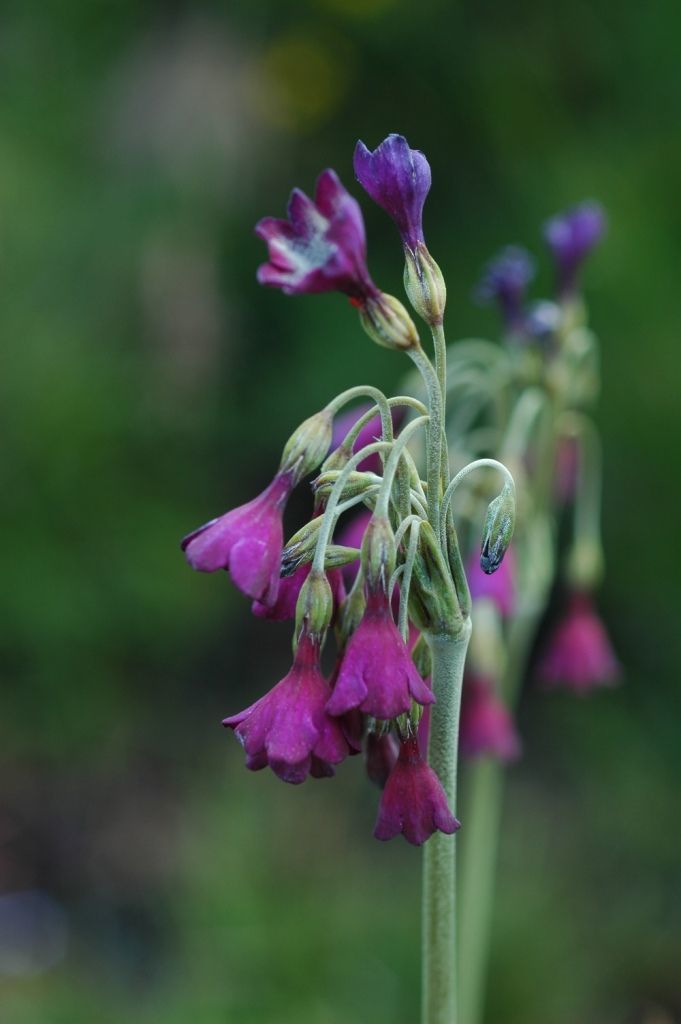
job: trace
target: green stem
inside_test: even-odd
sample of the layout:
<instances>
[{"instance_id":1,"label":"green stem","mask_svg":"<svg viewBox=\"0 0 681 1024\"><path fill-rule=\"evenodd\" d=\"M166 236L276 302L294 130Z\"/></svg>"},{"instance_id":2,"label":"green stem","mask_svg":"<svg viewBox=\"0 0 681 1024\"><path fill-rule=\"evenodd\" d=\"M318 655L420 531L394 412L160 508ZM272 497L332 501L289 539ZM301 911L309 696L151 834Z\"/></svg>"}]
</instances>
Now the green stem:
<instances>
[{"instance_id":1,"label":"green stem","mask_svg":"<svg viewBox=\"0 0 681 1024\"><path fill-rule=\"evenodd\" d=\"M444 409L442 392L438 378L432 364L421 347L417 346L407 352L421 373L427 389L430 420L428 434L427 457L428 510L429 519L437 538L440 533L440 522L441 472L443 452L443 435Z\"/></svg>"},{"instance_id":2,"label":"green stem","mask_svg":"<svg viewBox=\"0 0 681 1024\"><path fill-rule=\"evenodd\" d=\"M437 831L424 846L422 921L422 1024L457 1024L457 1011L455 894L456 890L455 837ZM442 782L452 813L456 809L457 763L460 702L465 658L470 636L470 620L466 618L464 632L458 636L427 636L432 660L432 679L436 702L430 710L429 762Z\"/></svg>"}]
</instances>

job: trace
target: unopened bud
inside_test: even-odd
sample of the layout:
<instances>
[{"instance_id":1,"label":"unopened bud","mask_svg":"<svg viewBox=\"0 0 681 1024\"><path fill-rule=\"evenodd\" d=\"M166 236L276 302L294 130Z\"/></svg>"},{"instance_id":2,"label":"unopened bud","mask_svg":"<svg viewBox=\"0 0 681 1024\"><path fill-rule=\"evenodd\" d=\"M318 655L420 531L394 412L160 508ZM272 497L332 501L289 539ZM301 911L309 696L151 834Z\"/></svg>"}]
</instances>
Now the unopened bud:
<instances>
[{"instance_id":1,"label":"unopened bud","mask_svg":"<svg viewBox=\"0 0 681 1024\"><path fill-rule=\"evenodd\" d=\"M404 287L411 304L420 317L431 327L442 324L446 301L446 286L441 270L423 243L419 243L414 251L405 246Z\"/></svg>"},{"instance_id":2,"label":"unopened bud","mask_svg":"<svg viewBox=\"0 0 681 1024\"><path fill-rule=\"evenodd\" d=\"M302 423L293 433L287 442L283 450L280 467L280 472L291 472L296 483L315 470L325 458L331 444L333 417L327 410L322 410Z\"/></svg>"},{"instance_id":3,"label":"unopened bud","mask_svg":"<svg viewBox=\"0 0 681 1024\"><path fill-rule=\"evenodd\" d=\"M491 576L499 567L512 538L515 522L516 506L514 489L506 482L501 493L489 504L487 514L482 543L480 561L481 570Z\"/></svg>"},{"instance_id":4,"label":"unopened bud","mask_svg":"<svg viewBox=\"0 0 681 1024\"><path fill-rule=\"evenodd\" d=\"M322 517L316 517L299 529L288 541L282 552L280 575L284 577L292 575L300 565L312 559L317 542L322 521Z\"/></svg>"},{"instance_id":5,"label":"unopened bud","mask_svg":"<svg viewBox=\"0 0 681 1024\"><path fill-rule=\"evenodd\" d=\"M581 591L590 591L596 588L601 581L603 573L604 561L602 548L599 540L585 537L578 537L574 542L567 558L566 571L567 580L573 589Z\"/></svg>"},{"instance_id":6,"label":"unopened bud","mask_svg":"<svg viewBox=\"0 0 681 1024\"><path fill-rule=\"evenodd\" d=\"M387 594L389 582L396 566L396 548L393 530L387 517L380 516L373 516L365 531L362 543L361 556L363 573L370 591L374 591L380 588Z\"/></svg>"},{"instance_id":7,"label":"unopened bud","mask_svg":"<svg viewBox=\"0 0 681 1024\"><path fill-rule=\"evenodd\" d=\"M457 633L461 619L461 615L454 587L448 568L445 563L431 524L425 521L420 524L418 549L414 563L409 598L409 609L410 615L417 628L423 632L441 635Z\"/></svg>"},{"instance_id":8,"label":"unopened bud","mask_svg":"<svg viewBox=\"0 0 681 1024\"><path fill-rule=\"evenodd\" d=\"M343 501L361 495L374 486L380 484L381 478L373 473L354 471L348 475L338 500ZM313 492L317 501L327 502L332 490L341 474L336 470L322 472L312 483Z\"/></svg>"},{"instance_id":9,"label":"unopened bud","mask_svg":"<svg viewBox=\"0 0 681 1024\"><path fill-rule=\"evenodd\" d=\"M360 308L360 321L367 334L379 345L394 350L407 350L420 345L416 328L404 305L396 298L385 293L379 293L378 295L369 297Z\"/></svg>"},{"instance_id":10,"label":"unopened bud","mask_svg":"<svg viewBox=\"0 0 681 1024\"><path fill-rule=\"evenodd\" d=\"M413 661L419 673L423 679L428 679L432 673L432 660L429 646L424 635L421 634L415 644L411 653Z\"/></svg>"},{"instance_id":11,"label":"unopened bud","mask_svg":"<svg viewBox=\"0 0 681 1024\"><path fill-rule=\"evenodd\" d=\"M350 637L357 629L362 619L366 606L366 598L362 579L358 578L351 591L341 605L337 615L335 631L338 645L340 652L344 649Z\"/></svg>"},{"instance_id":12,"label":"unopened bud","mask_svg":"<svg viewBox=\"0 0 681 1024\"><path fill-rule=\"evenodd\" d=\"M325 573L312 571L301 588L296 605L296 637L303 629L307 635L317 639L322 640L330 624L333 613L333 597L331 587Z\"/></svg>"}]
</instances>

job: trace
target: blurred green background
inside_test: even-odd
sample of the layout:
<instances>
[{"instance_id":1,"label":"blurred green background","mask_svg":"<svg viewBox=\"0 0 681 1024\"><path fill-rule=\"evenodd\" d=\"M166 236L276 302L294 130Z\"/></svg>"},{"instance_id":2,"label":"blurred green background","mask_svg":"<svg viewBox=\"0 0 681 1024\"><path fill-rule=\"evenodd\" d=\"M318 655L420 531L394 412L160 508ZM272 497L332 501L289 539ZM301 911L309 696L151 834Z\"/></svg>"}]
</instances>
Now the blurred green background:
<instances>
[{"instance_id":1,"label":"blurred green background","mask_svg":"<svg viewBox=\"0 0 681 1024\"><path fill-rule=\"evenodd\" d=\"M243 770L241 749L218 723L281 678L289 657L289 628L255 620L226 577L193 574L180 556L178 539L192 527L255 494L269 478L289 430L336 392L359 381L394 389L407 368L399 356L370 345L347 304L332 295L293 300L258 288L254 272L264 253L251 228L262 214L282 214L292 184L309 191L319 170L331 164L355 192L350 159L357 137L374 147L390 130L403 133L430 157L434 183L425 214L428 243L448 278L448 337L497 333L496 317L469 300L481 264L506 241L541 250L539 225L550 213L585 197L598 197L609 211L610 237L588 266L586 292L603 348L604 392L599 417L606 447L605 540L609 571L601 602L627 675L624 687L586 700L539 693L529 681L519 712L526 756L509 776L487 1014L489 1024L573 1024L681 1021L679 858L679 568L679 274L681 149L681 8L677 2L453 3L442 0L265 0L177 2L7 1L0 6L0 431L4 529L0 618L0 1020L5 1024L182 1023L299 1024L414 1024L418 1014L419 854L400 840L383 846L370 838L377 800L356 758L334 780L293 788ZM383 213L363 198L374 278L399 295L402 259L396 232ZM551 286L545 260L537 295Z\"/></svg>"}]
</instances>

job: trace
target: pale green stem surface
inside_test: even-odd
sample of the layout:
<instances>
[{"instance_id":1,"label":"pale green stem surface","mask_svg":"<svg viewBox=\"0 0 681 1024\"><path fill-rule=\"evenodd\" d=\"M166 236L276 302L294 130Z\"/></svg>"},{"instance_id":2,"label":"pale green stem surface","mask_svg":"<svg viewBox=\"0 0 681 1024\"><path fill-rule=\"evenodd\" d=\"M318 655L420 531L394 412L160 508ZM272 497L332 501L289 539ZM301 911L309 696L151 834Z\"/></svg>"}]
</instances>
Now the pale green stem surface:
<instances>
[{"instance_id":1,"label":"pale green stem surface","mask_svg":"<svg viewBox=\"0 0 681 1024\"><path fill-rule=\"evenodd\" d=\"M426 842L424 850L422 921L422 1024L457 1024L456 933L456 837L437 832ZM456 813L457 764L460 702L465 658L471 631L470 620L466 618L464 632L456 638L448 636L428 636L432 662L432 683L437 702L430 709L429 761L442 783L452 813Z\"/></svg>"}]
</instances>

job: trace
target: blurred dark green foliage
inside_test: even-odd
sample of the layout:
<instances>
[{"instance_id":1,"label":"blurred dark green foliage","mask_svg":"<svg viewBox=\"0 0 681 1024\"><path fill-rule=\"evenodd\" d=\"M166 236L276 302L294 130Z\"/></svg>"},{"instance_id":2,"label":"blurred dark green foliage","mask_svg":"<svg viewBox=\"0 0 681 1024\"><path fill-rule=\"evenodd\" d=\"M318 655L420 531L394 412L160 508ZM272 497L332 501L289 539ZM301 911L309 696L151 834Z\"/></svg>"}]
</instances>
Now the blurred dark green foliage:
<instances>
[{"instance_id":1,"label":"blurred dark green foliage","mask_svg":"<svg viewBox=\"0 0 681 1024\"><path fill-rule=\"evenodd\" d=\"M586 289L604 360L605 534L608 574L602 602L627 673L625 687L584 701L526 691L520 714L527 755L510 776L487 1020L513 1024L636 1021L681 1013L678 886L680 586L675 511L679 506L678 289L681 72L678 61L681 9L677 3L451 3L446 0L317 0L183 3L5 3L0 10L0 323L3 337L0 382L4 531L1 651L0 885L5 892L42 888L65 908L71 935L65 959L50 972L0 980L2 1024L154 1021L325 1024L348 1020L413 1024L418 1006L418 856L403 843L382 847L370 838L376 794L363 784L358 762L343 767L338 781L293 789L242 771L240 750L219 728L220 718L267 689L287 668L288 630L254 620L226 579L191 574L176 545L186 530L253 495L269 477L291 427L345 386L364 381L394 388L407 368L399 357L371 346L338 296L291 300L258 289L253 272L264 253L251 228L262 214L281 214L293 183L309 191L320 168L331 164L351 187L351 155L357 136L373 147L390 131L401 131L431 159L434 187L425 212L428 243L448 278L448 337L497 333L496 317L469 302L479 267L500 244L516 241L540 252L539 225L548 214L586 196L598 197L609 210L610 237L588 267ZM399 294L402 260L396 233L381 211L364 201L373 276L386 290ZM537 295L551 288L544 268Z\"/></svg>"}]
</instances>

